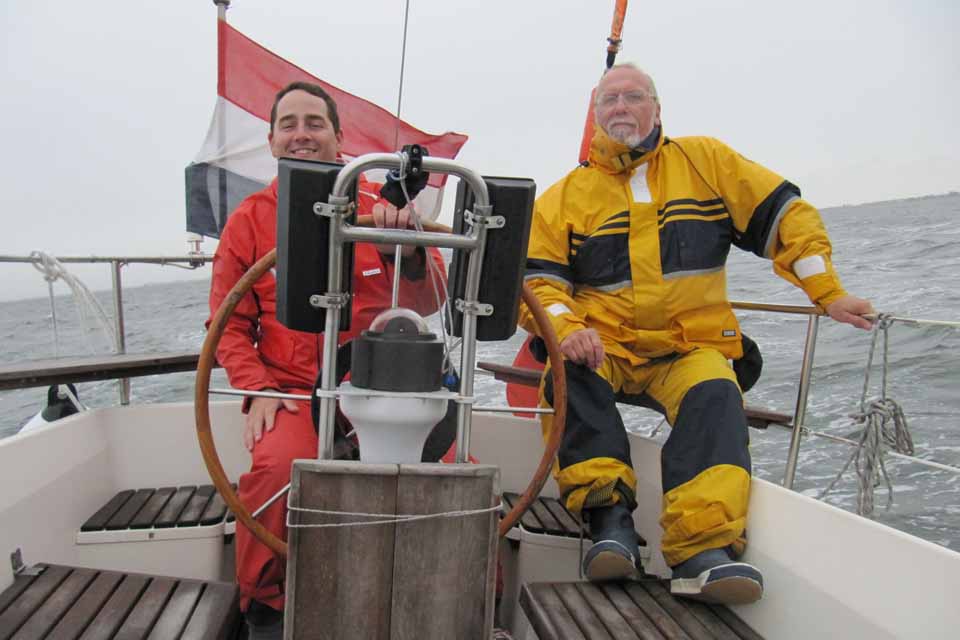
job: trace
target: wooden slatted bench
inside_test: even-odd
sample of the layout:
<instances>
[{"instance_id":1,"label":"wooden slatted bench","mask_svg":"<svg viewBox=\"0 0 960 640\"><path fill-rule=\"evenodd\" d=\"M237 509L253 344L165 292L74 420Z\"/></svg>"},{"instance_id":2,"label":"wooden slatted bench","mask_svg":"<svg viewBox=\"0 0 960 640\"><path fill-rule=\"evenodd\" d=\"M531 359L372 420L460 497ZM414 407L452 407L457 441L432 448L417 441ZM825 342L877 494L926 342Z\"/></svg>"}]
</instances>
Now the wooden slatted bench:
<instances>
[{"instance_id":1,"label":"wooden slatted bench","mask_svg":"<svg viewBox=\"0 0 960 640\"><path fill-rule=\"evenodd\" d=\"M221 580L232 573L232 550L227 546L235 529L234 518L212 485L190 486L122 490L112 496L77 529L75 537L78 565L139 572L146 574L170 573L198 580Z\"/></svg>"},{"instance_id":2,"label":"wooden slatted bench","mask_svg":"<svg viewBox=\"0 0 960 640\"><path fill-rule=\"evenodd\" d=\"M229 513L222 498L212 485L151 488L119 491L80 527L77 538L78 544L119 541L132 541L152 539L179 539L186 537L184 529L224 524L224 534L233 530L227 526L234 522L233 514Z\"/></svg>"},{"instance_id":3,"label":"wooden slatted bench","mask_svg":"<svg viewBox=\"0 0 960 640\"><path fill-rule=\"evenodd\" d=\"M560 501L554 498L538 497L520 519L519 524L525 531L535 534L579 539L581 535L581 524L565 507ZM520 494L505 492L502 497L506 509L512 508L520 498ZM643 558L648 557L645 539L640 537L640 553ZM586 546L591 545L588 531L584 527L583 534Z\"/></svg>"},{"instance_id":4,"label":"wooden slatted bench","mask_svg":"<svg viewBox=\"0 0 960 640\"><path fill-rule=\"evenodd\" d=\"M235 638L241 626L241 615L238 607L239 591L236 585L220 582L208 582L43 564L33 566L15 577L13 584L0 594L0 640L13 638L27 640L43 638L99 640L122 638L131 640L145 638L193 640L225 640Z\"/></svg>"},{"instance_id":5,"label":"wooden slatted bench","mask_svg":"<svg viewBox=\"0 0 960 640\"><path fill-rule=\"evenodd\" d=\"M760 636L727 607L702 603L672 596L666 581L651 579L638 582L610 583L568 582L527 584L521 588L520 604L539 640L677 639L702 640L712 639L735 640L763 640Z\"/></svg>"}]
</instances>

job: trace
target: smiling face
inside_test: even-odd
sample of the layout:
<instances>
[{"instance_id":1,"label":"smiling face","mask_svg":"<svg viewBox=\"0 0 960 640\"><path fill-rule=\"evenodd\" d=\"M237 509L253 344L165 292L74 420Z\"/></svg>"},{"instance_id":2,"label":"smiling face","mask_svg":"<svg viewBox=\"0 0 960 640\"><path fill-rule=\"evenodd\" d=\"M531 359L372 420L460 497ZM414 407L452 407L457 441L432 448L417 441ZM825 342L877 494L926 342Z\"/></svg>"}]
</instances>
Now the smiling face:
<instances>
[{"instance_id":1,"label":"smiling face","mask_svg":"<svg viewBox=\"0 0 960 640\"><path fill-rule=\"evenodd\" d=\"M597 123L611 138L632 148L638 146L660 122L660 107L652 82L648 76L640 70L629 67L616 67L607 73L597 86L595 110Z\"/></svg>"},{"instance_id":2,"label":"smiling face","mask_svg":"<svg viewBox=\"0 0 960 640\"><path fill-rule=\"evenodd\" d=\"M327 103L322 98L301 90L293 90L282 97L276 105L276 117L268 138L272 155L276 158L286 157L334 162L342 145L342 133L335 130L328 113Z\"/></svg>"}]
</instances>

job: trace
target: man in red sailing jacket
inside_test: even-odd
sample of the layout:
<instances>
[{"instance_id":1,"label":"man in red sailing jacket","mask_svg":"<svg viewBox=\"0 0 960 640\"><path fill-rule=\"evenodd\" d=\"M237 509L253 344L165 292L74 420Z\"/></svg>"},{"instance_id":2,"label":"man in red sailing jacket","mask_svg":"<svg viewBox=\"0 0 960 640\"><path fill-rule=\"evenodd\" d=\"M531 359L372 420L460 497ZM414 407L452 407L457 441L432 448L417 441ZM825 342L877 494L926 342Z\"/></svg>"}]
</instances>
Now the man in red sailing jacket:
<instances>
[{"instance_id":1,"label":"man in red sailing jacket","mask_svg":"<svg viewBox=\"0 0 960 640\"><path fill-rule=\"evenodd\" d=\"M322 359L323 335L289 330L276 320L276 278L272 272L265 274L237 306L224 331L216 354L234 388L310 394ZM244 404L246 416L243 440L252 457L251 469L239 481L239 499L253 512L289 483L291 463L296 458L316 458L318 442L308 402L255 397ZM325 161L336 161L343 140L335 101L319 86L296 81L278 92L271 113L269 140L272 156ZM277 179L266 188L246 198L229 217L214 257L210 297L211 318L232 287L253 264L276 246ZM241 590L241 604L255 636L277 637L282 625L285 568L283 561L252 536L244 526L236 531L237 580ZM339 333L341 345L369 326L378 313L390 307L394 267L392 245L355 244L351 330ZM428 253L422 247L404 246L398 304L428 316L437 306L426 263ZM379 200L379 188L361 178L359 182L359 212L372 213L377 227L406 228L410 220L409 211ZM273 534L286 539L285 500L277 500L257 518ZM431 248L428 255L443 275L444 266L438 250Z\"/></svg>"}]
</instances>

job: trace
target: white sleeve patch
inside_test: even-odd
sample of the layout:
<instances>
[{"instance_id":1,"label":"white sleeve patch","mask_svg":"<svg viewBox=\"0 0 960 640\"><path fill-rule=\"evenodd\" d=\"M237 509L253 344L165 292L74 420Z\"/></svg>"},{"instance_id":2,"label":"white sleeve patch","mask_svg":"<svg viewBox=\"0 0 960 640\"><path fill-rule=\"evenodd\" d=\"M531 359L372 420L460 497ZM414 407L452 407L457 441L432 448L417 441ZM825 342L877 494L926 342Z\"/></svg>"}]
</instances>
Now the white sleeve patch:
<instances>
[{"instance_id":1,"label":"white sleeve patch","mask_svg":"<svg viewBox=\"0 0 960 640\"><path fill-rule=\"evenodd\" d=\"M555 303L551 305L545 310L551 315L554 316L559 316L565 313L572 313L572 311L565 305L561 303Z\"/></svg>"},{"instance_id":2,"label":"white sleeve patch","mask_svg":"<svg viewBox=\"0 0 960 640\"><path fill-rule=\"evenodd\" d=\"M827 272L824 258L820 255L815 255L799 259L793 263L793 270L797 277L802 280L815 275Z\"/></svg>"}]
</instances>

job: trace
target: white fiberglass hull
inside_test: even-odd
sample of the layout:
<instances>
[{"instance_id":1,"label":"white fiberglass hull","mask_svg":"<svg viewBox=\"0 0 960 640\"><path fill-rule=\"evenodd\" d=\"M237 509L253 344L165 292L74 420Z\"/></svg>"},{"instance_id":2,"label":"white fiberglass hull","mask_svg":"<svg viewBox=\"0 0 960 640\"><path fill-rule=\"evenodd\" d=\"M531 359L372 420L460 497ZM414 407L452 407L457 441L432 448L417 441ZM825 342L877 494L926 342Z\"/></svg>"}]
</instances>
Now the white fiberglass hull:
<instances>
[{"instance_id":1,"label":"white fiberglass hull","mask_svg":"<svg viewBox=\"0 0 960 640\"><path fill-rule=\"evenodd\" d=\"M192 404L181 403L100 409L76 415L30 432L0 441L0 551L5 557L19 548L27 564L43 562L201 578L228 579L232 570L230 547L223 544L223 524L186 538L164 539L147 531L138 539L78 545L78 527L114 494L124 489L210 483L196 445ZM755 478L752 487L747 560L762 569L767 587L762 602L734 608L761 635L771 638L845 637L850 638L949 638L960 629L960 607L955 607L955 594L960 593L960 554L771 484ZM500 465L503 491L523 491L543 450L538 423L533 420L474 414L471 453L481 461ZM660 494L659 446L653 441L632 436L632 454L639 481L636 525L653 550L648 571L669 575L658 549ZM521 558L504 558L508 580L533 581L576 578L578 549L531 543L532 536L502 546ZM249 458L240 443L241 416L236 402L211 404L212 420L218 449L229 477L236 479L247 466ZM13 583L13 569L5 562L0 567L0 591ZM522 617L513 602L506 604L509 620L524 628ZM548 480L544 494L556 496L556 485ZM507 596L516 593L516 583L507 585Z\"/></svg>"}]
</instances>

